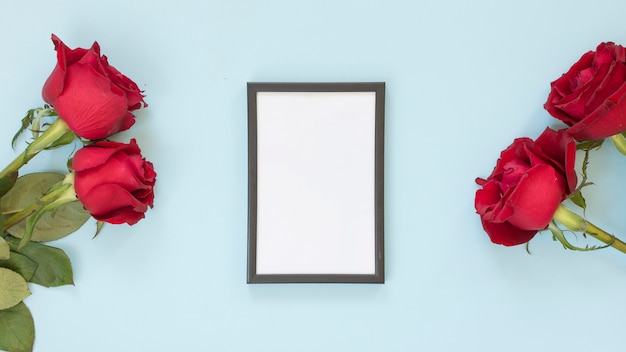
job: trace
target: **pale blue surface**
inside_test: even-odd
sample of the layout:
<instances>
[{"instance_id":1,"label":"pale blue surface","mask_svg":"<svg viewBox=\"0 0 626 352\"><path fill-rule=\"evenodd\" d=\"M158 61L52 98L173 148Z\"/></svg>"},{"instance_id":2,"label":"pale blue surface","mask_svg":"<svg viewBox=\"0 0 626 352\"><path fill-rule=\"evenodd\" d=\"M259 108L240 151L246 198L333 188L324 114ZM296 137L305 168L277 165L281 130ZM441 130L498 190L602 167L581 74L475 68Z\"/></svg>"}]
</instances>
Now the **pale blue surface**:
<instances>
[{"instance_id":1,"label":"pale blue surface","mask_svg":"<svg viewBox=\"0 0 626 352\"><path fill-rule=\"evenodd\" d=\"M523 247L507 248L491 245L473 211L474 177L489 175L501 150L519 136L537 137L547 124L558 126L542 108L550 84L585 52L606 39L626 44L625 1L538 0L518 1L359 1L331 0L299 1L134 1L108 0L95 4L79 1L26 1L6 3L0 14L3 47L0 62L2 164L9 162L9 141L25 110L41 104L40 89L56 62L50 35L53 31L72 48L99 41L110 62L146 90L149 108L138 113L136 127L115 137L122 141L135 137L158 171L155 207L137 226L107 226L95 241L90 226L57 243L72 257L76 286L51 289L32 287L33 295L26 300L36 320L38 351L623 351L622 333L626 322L626 256L611 249L594 253L566 252L545 233L531 242L532 256ZM248 81L386 81L386 285L246 285L247 128L245 86ZM588 216L607 230L626 234L623 208L626 190L616 175L626 173L626 160L609 145L596 157L591 172L594 183ZM60 165L42 155L28 167L29 172Z\"/></svg>"}]
</instances>

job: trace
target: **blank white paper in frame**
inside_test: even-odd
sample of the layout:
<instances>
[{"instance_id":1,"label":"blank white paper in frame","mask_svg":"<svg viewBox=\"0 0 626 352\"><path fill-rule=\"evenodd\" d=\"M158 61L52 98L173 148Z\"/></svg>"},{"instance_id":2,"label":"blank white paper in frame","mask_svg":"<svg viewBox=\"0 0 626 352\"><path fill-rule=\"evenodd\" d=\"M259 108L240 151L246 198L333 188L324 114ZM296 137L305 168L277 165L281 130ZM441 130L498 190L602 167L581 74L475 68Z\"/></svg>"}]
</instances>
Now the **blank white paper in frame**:
<instances>
[{"instance_id":1,"label":"blank white paper in frame","mask_svg":"<svg viewBox=\"0 0 626 352\"><path fill-rule=\"evenodd\" d=\"M377 221L382 221L382 216L377 217L377 201L382 204L381 192L377 193L376 166L377 146L377 118L382 120L380 105L383 101L379 95L384 93L384 84L375 84L376 90L367 90L368 84L250 84L254 87L267 89L254 89L254 111L256 135L255 204L250 210L255 212L254 244L252 258L255 262L247 282L382 282L382 233L377 232Z\"/></svg>"}]
</instances>

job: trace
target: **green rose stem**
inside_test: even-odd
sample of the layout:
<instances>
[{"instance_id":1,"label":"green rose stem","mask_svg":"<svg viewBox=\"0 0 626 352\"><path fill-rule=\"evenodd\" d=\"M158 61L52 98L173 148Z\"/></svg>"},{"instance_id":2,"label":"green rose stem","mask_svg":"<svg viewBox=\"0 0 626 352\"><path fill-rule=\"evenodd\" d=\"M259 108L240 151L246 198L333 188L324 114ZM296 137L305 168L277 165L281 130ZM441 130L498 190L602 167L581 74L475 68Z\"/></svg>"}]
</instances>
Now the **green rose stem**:
<instances>
[{"instance_id":1,"label":"green rose stem","mask_svg":"<svg viewBox=\"0 0 626 352\"><path fill-rule=\"evenodd\" d=\"M626 155L626 136L622 133L620 133L609 137L610 139L613 143L618 151L623 154Z\"/></svg>"},{"instance_id":2,"label":"green rose stem","mask_svg":"<svg viewBox=\"0 0 626 352\"><path fill-rule=\"evenodd\" d=\"M589 222L579 215L573 212L561 204L559 206L554 214L553 219L556 220L568 229L575 232L583 232L612 247L626 254L626 243L620 240L614 236L608 233Z\"/></svg>"},{"instance_id":3,"label":"green rose stem","mask_svg":"<svg viewBox=\"0 0 626 352\"><path fill-rule=\"evenodd\" d=\"M8 229L15 225L30 215L38 209L40 205L34 202L33 204L10 216L8 219L4 220L2 228L3 232Z\"/></svg>"},{"instance_id":4,"label":"green rose stem","mask_svg":"<svg viewBox=\"0 0 626 352\"><path fill-rule=\"evenodd\" d=\"M65 137L71 131L66 123L62 119L58 118L37 138L26 148L26 150L19 155L8 165L0 173L0 180L16 172L42 150L54 145Z\"/></svg>"}]
</instances>

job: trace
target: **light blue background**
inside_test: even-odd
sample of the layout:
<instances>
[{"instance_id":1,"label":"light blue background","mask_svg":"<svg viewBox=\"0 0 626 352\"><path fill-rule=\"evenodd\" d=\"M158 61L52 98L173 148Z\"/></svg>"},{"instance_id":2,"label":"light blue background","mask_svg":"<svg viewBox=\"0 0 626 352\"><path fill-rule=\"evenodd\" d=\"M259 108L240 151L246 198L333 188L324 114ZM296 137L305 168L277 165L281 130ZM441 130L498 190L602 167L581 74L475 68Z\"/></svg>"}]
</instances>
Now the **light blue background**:
<instances>
[{"instance_id":1,"label":"light blue background","mask_svg":"<svg viewBox=\"0 0 626 352\"><path fill-rule=\"evenodd\" d=\"M145 89L150 107L138 112L136 126L115 138L124 142L134 136L158 172L155 207L137 226L106 226L100 236L92 240L93 225L55 243L70 255L75 269L75 286L48 289L32 286L33 295L26 300L37 323L35 351L622 351L626 311L626 256L612 249L589 253L567 252L545 232L530 243L531 256L522 247L507 248L490 244L473 209L474 177L488 177L501 150L519 136L537 137L546 126L562 127L542 109L550 84L584 53L605 40L626 44L626 4L623 0L431 1L384 0L246 1L13 1L0 11L0 31L3 35L0 68L2 165L14 158L9 142L26 110L42 104L40 90L56 61L50 34L55 33L71 47L88 47L97 39L111 63ZM246 285L247 158L246 85L247 81L386 81L386 284L379 285ZM609 231L626 235L624 212L626 160L609 144L593 157L588 218ZM62 152L38 156L25 171L61 169Z\"/></svg>"}]
</instances>

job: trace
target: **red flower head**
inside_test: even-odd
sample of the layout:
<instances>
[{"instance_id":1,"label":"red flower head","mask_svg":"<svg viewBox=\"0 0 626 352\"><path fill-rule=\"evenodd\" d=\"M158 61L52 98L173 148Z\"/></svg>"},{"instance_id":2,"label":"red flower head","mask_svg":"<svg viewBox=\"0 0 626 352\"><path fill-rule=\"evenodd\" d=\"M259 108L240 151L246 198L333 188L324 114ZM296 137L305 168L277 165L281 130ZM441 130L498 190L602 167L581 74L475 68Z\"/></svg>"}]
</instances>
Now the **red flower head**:
<instances>
[{"instance_id":1,"label":"red flower head","mask_svg":"<svg viewBox=\"0 0 626 352\"><path fill-rule=\"evenodd\" d=\"M559 204L575 190L577 180L574 168L576 147L573 138L562 130L558 132L548 128L534 141L528 138L516 139L513 144L503 151L492 173L486 180L479 178L475 181L482 187L475 194L475 208L480 217L484 229L494 243L510 246L528 242L540 230L547 228Z\"/></svg>"},{"instance_id":2,"label":"red flower head","mask_svg":"<svg viewBox=\"0 0 626 352\"><path fill-rule=\"evenodd\" d=\"M596 140L606 138L626 130L626 48L610 43L600 43L595 52L591 51L583 55L578 62L573 65L568 72L555 81L551 83L551 90L544 108L553 116L569 126L568 132L577 140Z\"/></svg>"},{"instance_id":3,"label":"red flower head","mask_svg":"<svg viewBox=\"0 0 626 352\"><path fill-rule=\"evenodd\" d=\"M127 223L132 225L142 219L148 207L152 207L154 198L153 189L156 179L156 174L151 163L147 161L142 157L140 149L133 138L129 144L102 141L84 147L76 152L72 162L72 168L75 173L74 185L77 196L89 213L97 220L115 224Z\"/></svg>"},{"instance_id":4,"label":"red flower head","mask_svg":"<svg viewBox=\"0 0 626 352\"><path fill-rule=\"evenodd\" d=\"M100 56L100 46L95 41L90 49L70 49L57 37L53 34L52 41L54 42L58 63L44 85L42 93L44 101L53 106L61 118L68 124L69 128L82 138L94 140L106 138L116 133L130 128L134 123L134 115L130 112L148 104L143 101L142 92L134 82L109 65L106 56Z\"/></svg>"}]
</instances>

